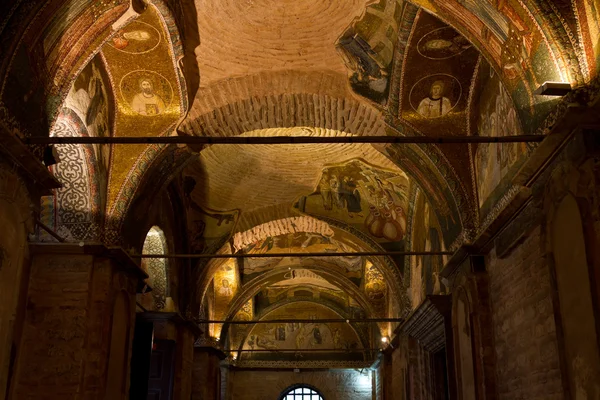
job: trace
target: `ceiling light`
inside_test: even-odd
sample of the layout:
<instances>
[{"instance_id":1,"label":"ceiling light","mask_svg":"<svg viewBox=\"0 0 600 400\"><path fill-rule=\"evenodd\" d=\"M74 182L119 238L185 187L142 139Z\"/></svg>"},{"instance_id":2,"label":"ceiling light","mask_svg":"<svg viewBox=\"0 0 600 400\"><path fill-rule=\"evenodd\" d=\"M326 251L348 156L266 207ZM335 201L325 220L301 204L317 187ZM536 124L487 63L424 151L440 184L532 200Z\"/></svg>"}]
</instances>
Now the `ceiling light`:
<instances>
[{"instance_id":1,"label":"ceiling light","mask_svg":"<svg viewBox=\"0 0 600 400\"><path fill-rule=\"evenodd\" d=\"M570 83L562 82L553 82L545 81L539 88L534 91L534 94L538 95L553 96L564 96L572 90Z\"/></svg>"}]
</instances>

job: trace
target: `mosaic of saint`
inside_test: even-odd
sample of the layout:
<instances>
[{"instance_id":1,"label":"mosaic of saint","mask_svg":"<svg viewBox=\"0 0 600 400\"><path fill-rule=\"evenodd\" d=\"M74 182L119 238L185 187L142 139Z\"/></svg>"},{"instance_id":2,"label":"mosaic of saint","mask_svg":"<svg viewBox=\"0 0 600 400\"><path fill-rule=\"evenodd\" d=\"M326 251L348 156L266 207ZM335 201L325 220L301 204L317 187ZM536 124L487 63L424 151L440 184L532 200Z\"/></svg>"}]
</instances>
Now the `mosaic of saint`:
<instances>
[{"instance_id":1,"label":"mosaic of saint","mask_svg":"<svg viewBox=\"0 0 600 400\"><path fill-rule=\"evenodd\" d=\"M470 42L452 28L429 14L419 10L416 14L410 38L405 50L400 92L399 117L423 133L448 134L466 134L467 128L466 110L468 105L469 89L478 59L478 52Z\"/></svg>"},{"instance_id":2,"label":"mosaic of saint","mask_svg":"<svg viewBox=\"0 0 600 400\"><path fill-rule=\"evenodd\" d=\"M460 99L462 94L462 88L459 82L453 76L442 74L436 74L425 77L420 80L411 88L410 95L411 106L422 118L435 118L444 116L450 112L456 105Z\"/></svg>"},{"instance_id":3,"label":"mosaic of saint","mask_svg":"<svg viewBox=\"0 0 600 400\"><path fill-rule=\"evenodd\" d=\"M107 65L108 73L114 86L116 109L114 136L158 136L172 133L175 126L187 107L186 100L182 90L183 79L180 71L174 62L175 58L174 46L179 45L173 39L160 11L155 5L149 4L145 11L121 29L102 47L101 55ZM145 169L151 163L146 162L148 153L152 151L149 145L113 145L112 149L108 198L108 215L121 213L122 202L127 201L131 191L129 186L135 180L139 179Z\"/></svg>"},{"instance_id":4,"label":"mosaic of saint","mask_svg":"<svg viewBox=\"0 0 600 400\"><path fill-rule=\"evenodd\" d=\"M173 96L173 90L168 80L161 75L152 71L142 70L134 71L124 76L121 82L121 92L124 99L133 111L139 115L148 116L162 115L171 103Z\"/></svg>"},{"instance_id":5,"label":"mosaic of saint","mask_svg":"<svg viewBox=\"0 0 600 400\"><path fill-rule=\"evenodd\" d=\"M405 235L406 225L407 193L409 185L408 177L400 171L392 171L375 168L360 160L353 160L343 164L325 168L319 178L317 187L314 192L306 196L301 197L293 206L300 211L318 217L331 218L345 223L367 234L379 242L397 242L402 240Z\"/></svg>"},{"instance_id":6,"label":"mosaic of saint","mask_svg":"<svg viewBox=\"0 0 600 400\"><path fill-rule=\"evenodd\" d=\"M211 298L213 299L212 312L211 319L221 320L226 317L231 303L239 288L239 277L235 260L228 258L216 272L213 279L213 283L212 287L213 291ZM219 337L221 333L222 324L211 324L210 329L211 336L215 337Z\"/></svg>"}]
</instances>

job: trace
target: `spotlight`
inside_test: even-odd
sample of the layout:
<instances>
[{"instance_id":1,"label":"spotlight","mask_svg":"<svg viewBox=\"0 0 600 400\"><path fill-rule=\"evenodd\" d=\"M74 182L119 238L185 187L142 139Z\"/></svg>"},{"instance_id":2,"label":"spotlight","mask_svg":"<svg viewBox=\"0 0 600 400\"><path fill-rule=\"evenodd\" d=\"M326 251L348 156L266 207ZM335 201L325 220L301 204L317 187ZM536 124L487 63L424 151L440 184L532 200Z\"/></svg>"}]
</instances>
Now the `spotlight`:
<instances>
[{"instance_id":1,"label":"spotlight","mask_svg":"<svg viewBox=\"0 0 600 400\"><path fill-rule=\"evenodd\" d=\"M389 339L387 336L385 336L381 338L381 341L384 343L388 343Z\"/></svg>"},{"instance_id":2,"label":"spotlight","mask_svg":"<svg viewBox=\"0 0 600 400\"><path fill-rule=\"evenodd\" d=\"M564 96L572 90L570 83L560 82L553 82L545 81L539 88L534 91L534 94L538 95L553 96Z\"/></svg>"}]
</instances>

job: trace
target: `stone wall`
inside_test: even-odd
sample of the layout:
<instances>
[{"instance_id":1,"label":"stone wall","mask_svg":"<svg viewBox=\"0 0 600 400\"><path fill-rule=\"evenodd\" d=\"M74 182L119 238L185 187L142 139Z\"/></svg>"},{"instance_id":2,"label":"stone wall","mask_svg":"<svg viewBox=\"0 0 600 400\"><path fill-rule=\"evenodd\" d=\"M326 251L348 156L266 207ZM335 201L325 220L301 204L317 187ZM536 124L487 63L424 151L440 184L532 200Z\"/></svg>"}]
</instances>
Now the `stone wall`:
<instances>
[{"instance_id":1,"label":"stone wall","mask_svg":"<svg viewBox=\"0 0 600 400\"><path fill-rule=\"evenodd\" d=\"M23 313L19 311L24 308L24 294L26 290L28 275L28 250L27 235L32 227L32 219L29 194L24 183L16 173L0 163L0 317L0 399L4 399L9 387L15 360L23 317Z\"/></svg>"},{"instance_id":2,"label":"stone wall","mask_svg":"<svg viewBox=\"0 0 600 400\"><path fill-rule=\"evenodd\" d=\"M215 400L220 398L221 384L221 379L220 358L216 352L201 348L194 348L194 352L192 376L192 399L196 400Z\"/></svg>"},{"instance_id":3,"label":"stone wall","mask_svg":"<svg viewBox=\"0 0 600 400\"><path fill-rule=\"evenodd\" d=\"M497 362L496 370L498 399L563 399L563 394L556 331L551 293L550 275L540 234L541 228L537 227L525 240L503 259L498 258L493 249L486 259L490 280L490 292L492 307L492 319Z\"/></svg>"},{"instance_id":4,"label":"stone wall","mask_svg":"<svg viewBox=\"0 0 600 400\"><path fill-rule=\"evenodd\" d=\"M106 248L60 244L60 245L31 245L32 258L24 321L16 358L14 379L10 398L79 399L126 398L129 390L129 368L130 348L133 331L131 321L135 310L133 301L138 277L126 271L115 261L109 258L95 255Z\"/></svg>"},{"instance_id":5,"label":"stone wall","mask_svg":"<svg viewBox=\"0 0 600 400\"><path fill-rule=\"evenodd\" d=\"M307 384L319 390L326 400L373 400L372 371L365 370L363 374L355 370L326 370L304 371L299 372L287 371L231 370L228 379L229 384L227 392L226 400L257 400L276 399L289 387L296 384Z\"/></svg>"}]
</instances>

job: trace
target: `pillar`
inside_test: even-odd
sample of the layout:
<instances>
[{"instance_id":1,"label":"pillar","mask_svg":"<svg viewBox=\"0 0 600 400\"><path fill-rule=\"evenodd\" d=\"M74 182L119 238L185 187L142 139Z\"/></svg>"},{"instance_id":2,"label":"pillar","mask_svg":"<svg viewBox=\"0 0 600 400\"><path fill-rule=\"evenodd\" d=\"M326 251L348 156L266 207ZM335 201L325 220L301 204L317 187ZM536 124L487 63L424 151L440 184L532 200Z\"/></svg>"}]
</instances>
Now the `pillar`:
<instances>
[{"instance_id":1,"label":"pillar","mask_svg":"<svg viewBox=\"0 0 600 400\"><path fill-rule=\"evenodd\" d=\"M225 358L224 352L211 347L194 347L194 355L192 379L192 400L219 400L221 396L221 380L220 361Z\"/></svg>"},{"instance_id":2,"label":"pillar","mask_svg":"<svg viewBox=\"0 0 600 400\"><path fill-rule=\"evenodd\" d=\"M129 365L135 315L135 296L140 282L148 276L119 248L109 248L100 244L83 245L69 244L36 244L30 246L31 261L29 285L27 289L25 314L20 341L18 345L14 377L9 399L128 399L129 381Z\"/></svg>"},{"instance_id":3,"label":"pillar","mask_svg":"<svg viewBox=\"0 0 600 400\"><path fill-rule=\"evenodd\" d=\"M173 384L170 398L174 400L190 400L192 392L192 375L194 360L194 342L201 332L199 328L193 323L182 318L179 314L171 312L147 312L140 315L144 319L152 322L154 327L154 341L162 340L174 342L175 353L170 372L173 378Z\"/></svg>"}]
</instances>

